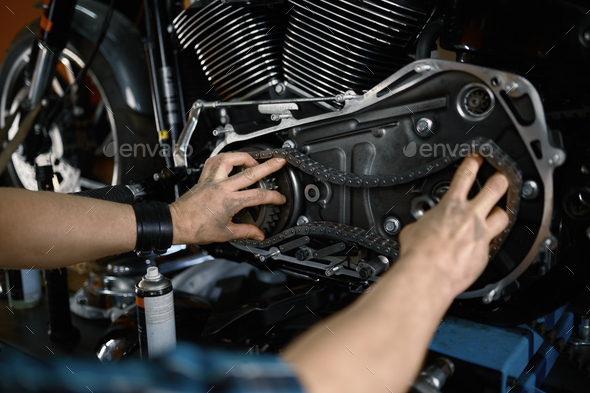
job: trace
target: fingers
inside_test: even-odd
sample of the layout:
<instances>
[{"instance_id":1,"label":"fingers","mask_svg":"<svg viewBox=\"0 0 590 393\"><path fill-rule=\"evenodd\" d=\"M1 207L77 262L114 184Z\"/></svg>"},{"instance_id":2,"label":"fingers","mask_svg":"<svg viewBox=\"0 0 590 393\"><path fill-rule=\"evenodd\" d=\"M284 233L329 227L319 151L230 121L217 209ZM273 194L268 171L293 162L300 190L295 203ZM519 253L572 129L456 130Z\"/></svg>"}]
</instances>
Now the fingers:
<instances>
[{"instance_id":1,"label":"fingers","mask_svg":"<svg viewBox=\"0 0 590 393\"><path fill-rule=\"evenodd\" d=\"M498 235L508 226L509 220L508 214L501 207L495 206L487 217L486 222L488 228L490 239Z\"/></svg>"},{"instance_id":2,"label":"fingers","mask_svg":"<svg viewBox=\"0 0 590 393\"><path fill-rule=\"evenodd\" d=\"M475 157L471 155L464 159L455 173L448 191L444 194L450 198L458 198L461 200L466 200L467 196L475 181L477 173L483 163L483 159L481 156Z\"/></svg>"},{"instance_id":3,"label":"fingers","mask_svg":"<svg viewBox=\"0 0 590 393\"><path fill-rule=\"evenodd\" d=\"M201 176L201 179L205 179L211 175L213 179L222 179L227 177L234 167L243 165L247 167L247 168L252 167L259 163L247 153L241 152L236 152L234 153L223 153L207 159L203 168Z\"/></svg>"},{"instance_id":4,"label":"fingers","mask_svg":"<svg viewBox=\"0 0 590 393\"><path fill-rule=\"evenodd\" d=\"M265 190L258 188L256 189L241 191L237 193L237 200L240 201L240 205L238 209L239 210L246 207L251 207L261 205L270 204L279 205L285 203L286 197L276 191Z\"/></svg>"},{"instance_id":5,"label":"fingers","mask_svg":"<svg viewBox=\"0 0 590 393\"><path fill-rule=\"evenodd\" d=\"M471 203L474 207L483 217L487 217L490 211L505 193L508 187L508 181L504 175L499 172L495 172L491 177L489 177L484 186L471 201Z\"/></svg>"},{"instance_id":6,"label":"fingers","mask_svg":"<svg viewBox=\"0 0 590 393\"><path fill-rule=\"evenodd\" d=\"M237 190L248 187L257 181L267 176L276 171L285 165L286 160L282 158L272 158L260 164L250 167L243 171L229 178L228 182L233 190Z\"/></svg>"},{"instance_id":7,"label":"fingers","mask_svg":"<svg viewBox=\"0 0 590 393\"><path fill-rule=\"evenodd\" d=\"M227 227L233 235L232 239L254 239L258 241L263 241L265 237L263 232L259 228L252 224L237 224L230 222Z\"/></svg>"}]
</instances>

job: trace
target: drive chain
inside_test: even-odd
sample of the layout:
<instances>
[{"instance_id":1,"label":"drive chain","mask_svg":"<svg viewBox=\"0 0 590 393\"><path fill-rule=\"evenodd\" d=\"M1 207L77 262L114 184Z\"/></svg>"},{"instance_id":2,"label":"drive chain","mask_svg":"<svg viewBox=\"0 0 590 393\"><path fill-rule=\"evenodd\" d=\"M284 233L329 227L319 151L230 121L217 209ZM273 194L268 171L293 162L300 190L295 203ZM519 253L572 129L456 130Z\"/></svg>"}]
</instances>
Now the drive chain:
<instances>
[{"instance_id":1,"label":"drive chain","mask_svg":"<svg viewBox=\"0 0 590 393\"><path fill-rule=\"evenodd\" d=\"M334 184L357 188L389 187L410 182L441 170L472 152L480 153L495 169L506 175L509 183L506 200L506 207L509 213L509 226L490 243L490 259L495 255L515 223L520 203L520 194L522 183L522 174L515 162L492 141L482 137L477 137L451 157L440 157L412 171L397 174L359 175L328 167L314 160L295 149L288 148L272 149L247 152L255 159L269 159L275 157L285 158L289 165L321 180ZM262 242L258 242L254 240L235 240L230 243L239 246L250 246L266 248L279 244L287 238L297 235L318 235L335 240L347 241L372 250L386 256L396 258L399 251L399 244L393 240L377 235L371 235L367 237L369 232L364 229L337 223L321 222L315 222L291 228Z\"/></svg>"}]
</instances>

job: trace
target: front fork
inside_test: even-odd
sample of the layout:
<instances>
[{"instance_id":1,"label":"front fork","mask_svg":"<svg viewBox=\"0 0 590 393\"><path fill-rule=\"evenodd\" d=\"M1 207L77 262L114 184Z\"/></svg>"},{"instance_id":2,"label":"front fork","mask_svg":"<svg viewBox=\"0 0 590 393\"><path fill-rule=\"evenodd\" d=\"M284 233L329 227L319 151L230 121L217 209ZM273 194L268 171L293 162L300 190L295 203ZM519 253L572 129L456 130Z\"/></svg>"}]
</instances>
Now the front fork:
<instances>
[{"instance_id":1,"label":"front fork","mask_svg":"<svg viewBox=\"0 0 590 393\"><path fill-rule=\"evenodd\" d=\"M47 94L55 74L55 70L58 59L68 40L73 17L77 0L44 0L43 5L44 11L31 55L31 58L36 55L36 61L29 64L34 64L34 68L29 68L30 82L30 87L27 99L27 103L30 108L35 108Z\"/></svg>"},{"instance_id":2,"label":"front fork","mask_svg":"<svg viewBox=\"0 0 590 393\"><path fill-rule=\"evenodd\" d=\"M77 0L44 0L43 6L44 11L31 55L31 59L36 58L33 69L29 68L30 82L30 88L25 105L32 109L37 107L47 95L56 72L57 61L68 40ZM51 340L65 343L77 340L80 336L80 331L72 325L69 305L67 269L44 270L49 316L49 328L48 333ZM35 166L39 190L52 191L53 169L51 165L45 166Z\"/></svg>"}]
</instances>

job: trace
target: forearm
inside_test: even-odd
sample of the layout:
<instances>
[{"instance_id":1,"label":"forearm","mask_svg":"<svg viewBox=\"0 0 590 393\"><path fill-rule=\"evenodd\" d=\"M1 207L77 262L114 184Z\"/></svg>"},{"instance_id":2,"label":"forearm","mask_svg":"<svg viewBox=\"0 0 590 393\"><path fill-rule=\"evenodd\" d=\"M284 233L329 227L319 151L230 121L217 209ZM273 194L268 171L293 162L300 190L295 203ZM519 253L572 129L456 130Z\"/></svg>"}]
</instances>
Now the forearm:
<instances>
[{"instance_id":1,"label":"forearm","mask_svg":"<svg viewBox=\"0 0 590 393\"><path fill-rule=\"evenodd\" d=\"M434 331L453 299L453 294L436 281L436 277L430 277L417 271L396 266L368 293L363 295L347 309L315 326L292 344L284 353L285 358L293 364L303 383L311 392L386 391L405 392L418 373Z\"/></svg>"},{"instance_id":2,"label":"forearm","mask_svg":"<svg viewBox=\"0 0 590 393\"><path fill-rule=\"evenodd\" d=\"M46 192L32 192L20 189L8 188L0 188L0 247L3 251L0 260L0 267L13 268L29 268L33 266L37 269L54 268L133 250L135 246L137 233L135 215L132 206L82 197Z\"/></svg>"}]
</instances>

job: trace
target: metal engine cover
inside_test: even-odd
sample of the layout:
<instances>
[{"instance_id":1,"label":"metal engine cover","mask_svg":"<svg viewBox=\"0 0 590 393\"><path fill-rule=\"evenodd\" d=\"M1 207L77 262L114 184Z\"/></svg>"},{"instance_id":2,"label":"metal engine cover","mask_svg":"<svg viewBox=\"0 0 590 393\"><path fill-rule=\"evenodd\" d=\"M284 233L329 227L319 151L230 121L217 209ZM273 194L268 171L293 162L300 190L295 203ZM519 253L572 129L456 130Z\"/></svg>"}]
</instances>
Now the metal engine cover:
<instances>
[{"instance_id":1,"label":"metal engine cover","mask_svg":"<svg viewBox=\"0 0 590 393\"><path fill-rule=\"evenodd\" d=\"M515 281L532 263L535 258L553 239L549 227L553 203L553 169L565 161L565 153L551 144L539 95L527 79L513 74L466 64L429 59L415 62L405 67L363 95L349 98L341 111L302 119L284 118L279 125L247 134L228 132L212 154L216 154L236 142L256 143L262 137L282 131L296 144L298 152L304 154L319 167L341 174L378 180L377 185L332 182L301 170L301 183L295 188L303 190L310 185L317 186L321 196L315 201L307 195L302 212L312 221L326 221L358 227L386 239L397 239L384 230L384 219L395 215L403 226L415 220L410 212L412 200L421 195L432 195L437 186L450 180L458 160L457 152L477 139L492 140L504 156L510 157L514 170L520 174L522 181L533 180L538 186L538 195L532 199L524 199L511 194L520 210L508 212L512 222L511 233L499 242L497 252L481 278L459 298L482 298L487 303L507 295L518 286ZM491 166L480 173L480 186L495 169ZM425 129L419 125L421 121L431 125ZM486 159L493 164L494 154ZM510 205L502 198L503 208Z\"/></svg>"}]
</instances>

